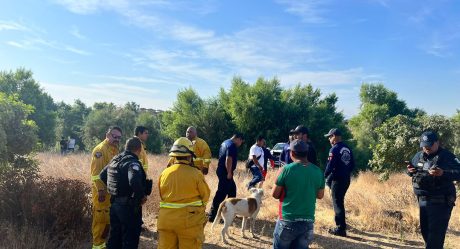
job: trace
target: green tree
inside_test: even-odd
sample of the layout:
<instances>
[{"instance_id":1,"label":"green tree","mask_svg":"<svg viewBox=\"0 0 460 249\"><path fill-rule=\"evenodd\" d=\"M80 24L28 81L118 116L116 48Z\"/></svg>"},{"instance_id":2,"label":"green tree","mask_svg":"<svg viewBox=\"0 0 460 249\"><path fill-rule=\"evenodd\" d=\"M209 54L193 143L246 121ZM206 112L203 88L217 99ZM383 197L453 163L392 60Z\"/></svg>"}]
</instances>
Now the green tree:
<instances>
[{"instance_id":1,"label":"green tree","mask_svg":"<svg viewBox=\"0 0 460 249\"><path fill-rule=\"evenodd\" d=\"M376 129L377 139L377 143L371 147L372 151L372 159L370 163L372 170L381 173L388 175L388 173L404 170L406 165L404 163L405 160L411 160L415 153L420 150L419 146L421 133L427 130L435 131L438 135L442 146L452 151L455 145L454 134L454 127L450 119L441 115L433 115L431 116L425 115L414 118L404 115L399 115L389 119Z\"/></svg>"},{"instance_id":2,"label":"green tree","mask_svg":"<svg viewBox=\"0 0 460 249\"><path fill-rule=\"evenodd\" d=\"M33 107L29 105L22 103L16 95L7 96L6 94L0 92L0 165L3 170L8 165L23 161L24 156L25 157L33 151L38 140L37 133L38 128L33 120L27 119L33 112Z\"/></svg>"},{"instance_id":3,"label":"green tree","mask_svg":"<svg viewBox=\"0 0 460 249\"><path fill-rule=\"evenodd\" d=\"M77 99L73 105L69 105L63 102L57 104L58 123L56 131L57 137L58 139L63 136L64 137L70 137L76 139L76 144L79 150L85 150L85 146L83 142L83 131L85 120L91 111L91 108L87 107L82 101Z\"/></svg>"},{"instance_id":4,"label":"green tree","mask_svg":"<svg viewBox=\"0 0 460 249\"><path fill-rule=\"evenodd\" d=\"M33 75L31 71L22 68L15 71L0 71L0 92L4 92L8 95L17 94L20 101L34 107L34 112L30 114L29 119L34 120L38 128L38 136L41 143L45 146L54 146L56 139L55 135L56 119L56 106L54 103L52 98L40 88L39 84L33 79Z\"/></svg>"},{"instance_id":5,"label":"green tree","mask_svg":"<svg viewBox=\"0 0 460 249\"><path fill-rule=\"evenodd\" d=\"M92 110L87 117L84 126L84 133L83 138L86 148L91 149L100 142L105 139L105 135L109 126L119 126L123 131L123 136L121 141L121 145L129 138L133 136L133 134L139 109L139 106L133 102L128 103L123 107L118 107L112 103L101 102L103 103L95 103Z\"/></svg>"},{"instance_id":6,"label":"green tree","mask_svg":"<svg viewBox=\"0 0 460 249\"><path fill-rule=\"evenodd\" d=\"M161 131L161 119L158 114L154 114L147 111L140 113L136 120L136 125L141 125L147 127L149 131L149 137L146 143L147 150L153 153L159 154L164 151L163 144L163 137Z\"/></svg>"},{"instance_id":7,"label":"green tree","mask_svg":"<svg viewBox=\"0 0 460 249\"><path fill-rule=\"evenodd\" d=\"M452 120L454 133L454 144L453 153L454 153L458 156L460 156L460 110L457 110L456 114L453 116L451 120Z\"/></svg>"},{"instance_id":8,"label":"green tree","mask_svg":"<svg viewBox=\"0 0 460 249\"><path fill-rule=\"evenodd\" d=\"M198 114L203 107L205 103L196 92L192 87L186 89L180 90L177 95L177 99L174 103L171 111L163 113L162 120L163 125L164 124L164 132L167 137L169 137L173 142L176 138L185 136L185 132L188 126L195 125L197 124L197 119Z\"/></svg>"},{"instance_id":9,"label":"green tree","mask_svg":"<svg viewBox=\"0 0 460 249\"><path fill-rule=\"evenodd\" d=\"M389 119L382 125L376 129L377 139L378 137L378 143L372 146L372 160L369 162L373 171L381 173L386 173L400 171L406 167L404 161L411 160L414 155L418 150L420 131L420 125L416 120L405 115L399 115Z\"/></svg>"},{"instance_id":10,"label":"green tree","mask_svg":"<svg viewBox=\"0 0 460 249\"><path fill-rule=\"evenodd\" d=\"M395 92L385 88L383 84L362 84L360 92L361 105L359 114L350 119L348 125L352 133L356 148L357 165L361 168L367 168L369 162L372 157L372 149L377 143L378 139L377 129L385 122L389 119L398 115L405 115L411 118L414 118L424 114L424 112L418 109L409 109L404 101L400 100Z\"/></svg>"},{"instance_id":11,"label":"green tree","mask_svg":"<svg viewBox=\"0 0 460 249\"><path fill-rule=\"evenodd\" d=\"M217 158L221 143L225 140L229 138L235 130L235 126L233 124L229 115L225 110L218 98L212 98L205 101L203 108L199 112L197 117L196 124L192 124L197 128L198 135L206 141L210 147L213 156Z\"/></svg>"}]
</instances>

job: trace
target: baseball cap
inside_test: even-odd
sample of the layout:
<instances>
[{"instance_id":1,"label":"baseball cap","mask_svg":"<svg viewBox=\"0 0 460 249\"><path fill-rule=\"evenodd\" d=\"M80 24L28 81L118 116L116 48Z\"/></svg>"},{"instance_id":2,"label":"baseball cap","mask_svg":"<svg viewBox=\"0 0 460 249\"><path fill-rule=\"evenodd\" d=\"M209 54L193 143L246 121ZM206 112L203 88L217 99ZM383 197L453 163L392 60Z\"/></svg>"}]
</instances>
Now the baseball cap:
<instances>
[{"instance_id":1,"label":"baseball cap","mask_svg":"<svg viewBox=\"0 0 460 249\"><path fill-rule=\"evenodd\" d=\"M290 143L290 150L294 152L300 153L304 152L308 152L309 148L308 144L302 140L296 139Z\"/></svg>"},{"instance_id":2,"label":"baseball cap","mask_svg":"<svg viewBox=\"0 0 460 249\"><path fill-rule=\"evenodd\" d=\"M425 131L427 132L423 132L420 138L420 147L431 147L437 140L438 142L438 137L436 133L432 131Z\"/></svg>"},{"instance_id":3,"label":"baseball cap","mask_svg":"<svg viewBox=\"0 0 460 249\"><path fill-rule=\"evenodd\" d=\"M294 131L294 134L302 133L303 134L309 134L309 132L308 128L304 127L306 126L300 125L296 127Z\"/></svg>"},{"instance_id":4,"label":"baseball cap","mask_svg":"<svg viewBox=\"0 0 460 249\"><path fill-rule=\"evenodd\" d=\"M292 129L289 131L289 135L292 135L296 133L294 129Z\"/></svg>"},{"instance_id":5,"label":"baseball cap","mask_svg":"<svg viewBox=\"0 0 460 249\"><path fill-rule=\"evenodd\" d=\"M324 137L328 137L334 135L338 136L342 136L342 132L337 128L333 128L331 129L330 129L328 133L324 135Z\"/></svg>"}]
</instances>

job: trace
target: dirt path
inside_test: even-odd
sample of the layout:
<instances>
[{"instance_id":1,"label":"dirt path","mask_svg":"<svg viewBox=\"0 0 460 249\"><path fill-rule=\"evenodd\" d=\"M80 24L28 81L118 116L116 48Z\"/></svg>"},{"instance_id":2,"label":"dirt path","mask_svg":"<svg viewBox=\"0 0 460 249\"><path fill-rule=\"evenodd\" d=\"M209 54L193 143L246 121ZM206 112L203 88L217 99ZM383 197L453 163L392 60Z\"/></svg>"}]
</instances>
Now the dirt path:
<instances>
[{"instance_id":1,"label":"dirt path","mask_svg":"<svg viewBox=\"0 0 460 249\"><path fill-rule=\"evenodd\" d=\"M363 249L386 248L402 248L407 249L424 248L424 243L419 239L413 238L401 240L398 235L385 235L374 233L359 231L352 228L349 230L347 238L338 237L327 234L326 229L316 228L314 240L309 248L325 248L348 249ZM260 220L257 221L255 231L258 236L257 238L252 238L247 230L246 233L247 238L242 238L240 234L240 229L241 219L236 219L234 224L229 230L232 238L228 240L228 244L221 243L220 236L221 224L216 225L215 229L211 233L211 225L209 222L205 229L206 240L203 246L204 249L237 248L258 248L263 249L272 247L272 235L275 223L270 221ZM139 248L144 249L157 248L157 235L154 226L148 228L148 231L143 232L141 236L141 243ZM447 248L454 248L447 245ZM454 236L452 233L448 236Z\"/></svg>"}]
</instances>

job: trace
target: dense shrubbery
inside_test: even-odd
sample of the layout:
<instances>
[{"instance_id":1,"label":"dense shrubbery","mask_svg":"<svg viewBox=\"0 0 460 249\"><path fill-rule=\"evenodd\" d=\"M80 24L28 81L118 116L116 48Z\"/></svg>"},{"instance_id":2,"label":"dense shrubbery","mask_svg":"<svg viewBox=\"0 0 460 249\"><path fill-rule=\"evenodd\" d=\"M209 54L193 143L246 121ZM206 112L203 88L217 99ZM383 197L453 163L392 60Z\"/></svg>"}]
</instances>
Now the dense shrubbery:
<instances>
[{"instance_id":1,"label":"dense shrubbery","mask_svg":"<svg viewBox=\"0 0 460 249\"><path fill-rule=\"evenodd\" d=\"M151 135L147 143L147 150L153 153L163 153L177 137L185 135L186 128L191 125L196 126L200 137L205 138L216 156L221 142L236 131L244 133L247 141L240 150L240 160L247 156L248 148L258 135L264 135L269 146L286 141L289 130L300 124L307 126L311 132L311 138L317 149L320 164L324 164L330 145L322 135L333 127L338 127L345 131L345 140L352 146L356 160L357 170L371 170L382 173L400 170L401 158L395 158L396 151L404 151L404 159L418 147L415 141L422 130L430 128L441 133L443 144L458 154L460 150L460 111L452 118L441 116L429 116L423 110L409 108L404 100L399 99L397 93L385 88L383 84L362 84L360 92L361 106L358 114L348 120L336 108L337 98L336 94L323 95L319 89L315 89L310 85L298 85L284 89L276 78L270 79L259 78L255 83L251 84L238 77L233 78L230 89L221 89L219 93L205 100L192 88L181 89L171 109L165 112L142 108L134 102L127 103L123 106L117 106L112 103L101 102L89 107L79 100L71 105L62 102L55 104L32 77L32 71L21 69L12 72L0 72L0 92L4 99L10 99L21 108L6 108L19 118L25 115L30 119L13 127L10 123L0 121L0 157L5 157L5 140L10 145L18 143L21 150L26 145L41 149L45 146L58 147L57 143L61 136L74 138L78 149L89 151L104 138L105 132L109 125L119 125L124 131L123 140L133 135L133 130L136 125L149 127Z\"/></svg>"}]
</instances>

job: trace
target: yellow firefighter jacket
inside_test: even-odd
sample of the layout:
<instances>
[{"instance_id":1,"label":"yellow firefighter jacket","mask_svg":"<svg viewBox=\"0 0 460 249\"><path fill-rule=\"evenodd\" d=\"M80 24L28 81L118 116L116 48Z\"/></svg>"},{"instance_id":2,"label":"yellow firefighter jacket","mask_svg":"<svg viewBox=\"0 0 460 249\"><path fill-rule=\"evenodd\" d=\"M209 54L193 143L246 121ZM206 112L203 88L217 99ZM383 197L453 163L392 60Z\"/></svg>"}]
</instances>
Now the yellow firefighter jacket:
<instances>
[{"instance_id":1,"label":"yellow firefighter jacket","mask_svg":"<svg viewBox=\"0 0 460 249\"><path fill-rule=\"evenodd\" d=\"M176 163L165 169L161 174L158 181L161 201L160 204L160 208L180 208L188 206L206 206L210 196L210 189L204 178L204 175L196 168L176 161Z\"/></svg>"},{"instance_id":2,"label":"yellow firefighter jacket","mask_svg":"<svg viewBox=\"0 0 460 249\"><path fill-rule=\"evenodd\" d=\"M209 147L207 143L202 139L198 137L197 136L193 142L192 140L194 151L196 157L194 160L194 165L198 167L200 169L205 168L209 168L209 166L211 162L211 152Z\"/></svg>"},{"instance_id":3,"label":"yellow firefighter jacket","mask_svg":"<svg viewBox=\"0 0 460 249\"><path fill-rule=\"evenodd\" d=\"M142 141L141 151L139 155L139 160L141 163L143 167L146 174L147 174L149 166L148 164L148 160L146 151L146 147L144 143Z\"/></svg>"},{"instance_id":4,"label":"yellow firefighter jacket","mask_svg":"<svg viewBox=\"0 0 460 249\"><path fill-rule=\"evenodd\" d=\"M209 168L209 166L211 162L211 152L209 147L205 140L202 139L198 137L197 137L191 142L193 143L193 147L196 158L194 158L194 165L200 169L201 170L204 168ZM171 157L168 162L168 166L174 164L174 158Z\"/></svg>"},{"instance_id":5,"label":"yellow firefighter jacket","mask_svg":"<svg viewBox=\"0 0 460 249\"><path fill-rule=\"evenodd\" d=\"M106 185L100 180L99 175L103 168L110 162L112 158L118 154L118 149L116 146L109 144L109 140L105 139L93 149L92 155L91 166L91 171L92 189L96 188L96 192L99 190L106 190Z\"/></svg>"}]
</instances>

